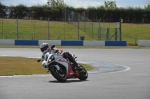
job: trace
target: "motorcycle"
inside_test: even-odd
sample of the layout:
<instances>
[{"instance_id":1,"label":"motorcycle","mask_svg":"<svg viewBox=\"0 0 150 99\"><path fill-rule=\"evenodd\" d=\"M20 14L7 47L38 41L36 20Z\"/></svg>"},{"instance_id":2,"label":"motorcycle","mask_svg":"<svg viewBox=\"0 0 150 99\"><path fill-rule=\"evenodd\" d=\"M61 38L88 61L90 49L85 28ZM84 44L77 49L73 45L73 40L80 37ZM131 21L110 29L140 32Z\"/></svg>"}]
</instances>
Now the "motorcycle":
<instances>
[{"instance_id":1,"label":"motorcycle","mask_svg":"<svg viewBox=\"0 0 150 99\"><path fill-rule=\"evenodd\" d=\"M62 58L64 57L60 54L62 53L61 51L57 51L57 53L54 49L55 45L52 45L51 47L51 51L46 53L44 56L44 60L43 58L42 62L43 60L42 65L43 67L47 68L50 73L51 71L52 76L56 79L61 82L65 82L68 80L66 79L74 78L78 78L79 80L83 80L82 81L87 79L88 78L88 74L86 70L82 65L78 64L78 68L75 67L73 63L71 63L68 59ZM74 59L78 58L74 55L72 55ZM39 62L41 61L41 59L36 60Z\"/></svg>"}]
</instances>

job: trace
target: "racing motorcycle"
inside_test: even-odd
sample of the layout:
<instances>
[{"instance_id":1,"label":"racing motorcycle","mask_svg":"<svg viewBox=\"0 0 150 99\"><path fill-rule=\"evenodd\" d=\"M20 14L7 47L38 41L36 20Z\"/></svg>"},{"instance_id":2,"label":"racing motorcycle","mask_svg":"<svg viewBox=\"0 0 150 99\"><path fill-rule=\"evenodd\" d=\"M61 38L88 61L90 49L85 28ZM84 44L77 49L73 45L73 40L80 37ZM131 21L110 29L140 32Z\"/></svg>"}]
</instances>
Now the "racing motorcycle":
<instances>
[{"instance_id":1,"label":"racing motorcycle","mask_svg":"<svg viewBox=\"0 0 150 99\"><path fill-rule=\"evenodd\" d=\"M56 79L61 82L66 82L67 79L73 78L77 78L81 80L86 80L88 78L88 74L86 70L82 65L78 64L78 68L76 68L76 66L67 59L63 58L64 57L60 54L62 53L61 51L57 51L57 53L54 49L55 45L52 45L51 47L51 51L46 53L43 60L41 59L38 59L37 62L40 62L42 60L43 62L42 61L42 66L48 69L49 72L51 72L52 76ZM74 55L72 55L74 59L78 58Z\"/></svg>"}]
</instances>

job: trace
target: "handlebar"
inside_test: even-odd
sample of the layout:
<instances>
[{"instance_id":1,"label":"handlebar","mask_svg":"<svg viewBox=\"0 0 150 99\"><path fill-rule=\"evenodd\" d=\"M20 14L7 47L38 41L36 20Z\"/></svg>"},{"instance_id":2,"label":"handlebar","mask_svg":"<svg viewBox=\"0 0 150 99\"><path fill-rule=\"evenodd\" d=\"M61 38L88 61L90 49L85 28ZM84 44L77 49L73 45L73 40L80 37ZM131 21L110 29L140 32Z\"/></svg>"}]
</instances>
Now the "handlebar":
<instances>
[{"instance_id":1,"label":"handlebar","mask_svg":"<svg viewBox=\"0 0 150 99\"><path fill-rule=\"evenodd\" d=\"M55 47L55 45L53 45L52 44L51 49L54 49Z\"/></svg>"}]
</instances>

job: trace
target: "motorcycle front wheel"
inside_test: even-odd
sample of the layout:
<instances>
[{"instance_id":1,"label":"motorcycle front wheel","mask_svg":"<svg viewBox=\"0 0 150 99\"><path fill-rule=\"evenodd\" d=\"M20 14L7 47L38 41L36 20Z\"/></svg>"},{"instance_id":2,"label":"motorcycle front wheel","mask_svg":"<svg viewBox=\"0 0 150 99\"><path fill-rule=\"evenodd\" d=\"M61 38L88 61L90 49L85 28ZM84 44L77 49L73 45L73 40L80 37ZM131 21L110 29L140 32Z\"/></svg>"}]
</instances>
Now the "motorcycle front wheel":
<instances>
[{"instance_id":1,"label":"motorcycle front wheel","mask_svg":"<svg viewBox=\"0 0 150 99\"><path fill-rule=\"evenodd\" d=\"M61 82L66 82L67 78L66 71L66 69L61 68L61 70L56 70L58 69L54 66L51 66L49 69L54 78Z\"/></svg>"},{"instance_id":2,"label":"motorcycle front wheel","mask_svg":"<svg viewBox=\"0 0 150 99\"><path fill-rule=\"evenodd\" d=\"M79 70L79 75L78 79L82 80L86 80L88 78L88 74L85 68L79 64L79 68L78 72Z\"/></svg>"}]
</instances>

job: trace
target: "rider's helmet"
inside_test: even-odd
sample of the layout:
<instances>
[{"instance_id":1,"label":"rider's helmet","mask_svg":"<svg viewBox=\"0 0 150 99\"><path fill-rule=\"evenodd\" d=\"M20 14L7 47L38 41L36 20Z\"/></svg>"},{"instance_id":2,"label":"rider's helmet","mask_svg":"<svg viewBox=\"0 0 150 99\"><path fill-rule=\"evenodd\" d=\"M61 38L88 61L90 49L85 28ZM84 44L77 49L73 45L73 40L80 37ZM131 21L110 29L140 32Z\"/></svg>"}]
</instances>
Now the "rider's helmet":
<instances>
[{"instance_id":1,"label":"rider's helmet","mask_svg":"<svg viewBox=\"0 0 150 99\"><path fill-rule=\"evenodd\" d=\"M43 43L40 45L40 49L42 53L43 52L49 48L49 44L47 43Z\"/></svg>"}]
</instances>

